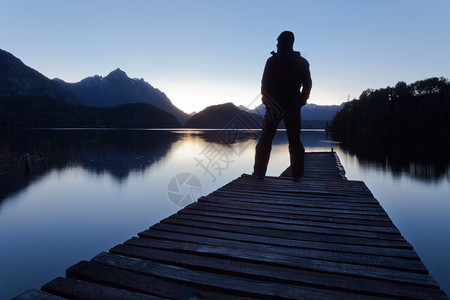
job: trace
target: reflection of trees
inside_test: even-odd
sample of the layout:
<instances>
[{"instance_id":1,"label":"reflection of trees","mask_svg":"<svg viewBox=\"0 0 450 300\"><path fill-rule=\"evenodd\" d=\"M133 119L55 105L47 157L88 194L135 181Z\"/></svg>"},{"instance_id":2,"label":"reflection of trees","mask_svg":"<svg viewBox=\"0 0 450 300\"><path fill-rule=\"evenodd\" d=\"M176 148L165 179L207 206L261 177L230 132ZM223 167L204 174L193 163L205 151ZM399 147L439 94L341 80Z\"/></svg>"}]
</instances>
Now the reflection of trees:
<instances>
[{"instance_id":1,"label":"reflection of trees","mask_svg":"<svg viewBox=\"0 0 450 300\"><path fill-rule=\"evenodd\" d=\"M332 132L338 139L342 140L344 149L357 155L362 163L373 162L382 168L389 167L395 173L406 172L416 177L428 180L437 179L443 176L448 176L449 159L447 155L449 149L450 117L450 80L443 78L432 78L420 80L408 85L404 82L398 82L395 86L378 89L368 89L362 92L359 98L346 103L336 115L327 129Z\"/></svg>"},{"instance_id":2,"label":"reflection of trees","mask_svg":"<svg viewBox=\"0 0 450 300\"><path fill-rule=\"evenodd\" d=\"M170 149L171 145L178 139L179 135L166 131L126 130L16 130L2 132L1 150L8 154L8 165L3 164L0 174L0 200L24 187L31 182L37 180L53 169L61 169L71 166L80 166L96 174L109 173L118 180L122 180L128 176L131 171L143 170L166 155ZM23 168L18 168L22 153L30 153L33 167L28 177Z\"/></svg>"},{"instance_id":3,"label":"reflection of trees","mask_svg":"<svg viewBox=\"0 0 450 300\"><path fill-rule=\"evenodd\" d=\"M431 138L424 138L416 139L402 135L391 135L387 136L371 135L364 135L343 140L341 146L346 151L357 156L358 160L361 165L373 165L384 170L391 170L394 175L402 173L406 173L413 177L428 181L433 181L445 177L449 177L450 158L448 155L450 148L450 142L446 139L442 140L438 140Z\"/></svg>"}]
</instances>

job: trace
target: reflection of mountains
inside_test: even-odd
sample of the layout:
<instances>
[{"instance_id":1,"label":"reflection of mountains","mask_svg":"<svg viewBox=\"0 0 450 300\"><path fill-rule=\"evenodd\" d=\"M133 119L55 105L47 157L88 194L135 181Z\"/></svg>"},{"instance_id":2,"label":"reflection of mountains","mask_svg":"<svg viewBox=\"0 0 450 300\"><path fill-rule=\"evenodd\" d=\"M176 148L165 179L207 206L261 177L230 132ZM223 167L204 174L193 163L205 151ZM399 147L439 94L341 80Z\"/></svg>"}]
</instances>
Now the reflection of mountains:
<instances>
[{"instance_id":1,"label":"reflection of mountains","mask_svg":"<svg viewBox=\"0 0 450 300\"><path fill-rule=\"evenodd\" d=\"M260 133L260 131L239 129L236 130L219 129L215 130L193 130L195 131L189 130L190 134L194 135L199 137L206 142L212 143L216 143L224 145L231 145L240 142L245 142L251 140L258 140Z\"/></svg>"},{"instance_id":2,"label":"reflection of mountains","mask_svg":"<svg viewBox=\"0 0 450 300\"><path fill-rule=\"evenodd\" d=\"M343 149L357 156L361 165L374 165L384 170L390 169L394 175L398 175L402 173L406 173L413 177L427 181L434 181L445 177L449 178L450 158L448 154L450 149L450 143L448 140L424 139L416 139L399 135L395 135L387 137L373 136L368 135L359 138L355 138L343 141L341 145Z\"/></svg>"},{"instance_id":3,"label":"reflection of mountains","mask_svg":"<svg viewBox=\"0 0 450 300\"><path fill-rule=\"evenodd\" d=\"M165 157L172 145L178 138L178 136L169 132L159 131L105 131L87 144L83 145L84 149L80 154L83 155L77 159L80 165L90 171L98 174L107 172L117 179L121 180L127 177L131 172L146 169L147 167Z\"/></svg>"},{"instance_id":4,"label":"reflection of mountains","mask_svg":"<svg viewBox=\"0 0 450 300\"><path fill-rule=\"evenodd\" d=\"M190 133L201 137L204 141L209 142L228 145L231 145L238 142L245 142L251 140L258 141L262 131L260 130L245 130L241 129L237 130L221 130L200 130ZM330 150L333 146L333 143L330 137L328 137L325 131L302 131L301 135L301 139L304 146L312 148L329 146ZM273 145L287 144L287 136L285 130L279 130L273 140Z\"/></svg>"},{"instance_id":5,"label":"reflection of mountains","mask_svg":"<svg viewBox=\"0 0 450 300\"><path fill-rule=\"evenodd\" d=\"M172 144L178 139L179 135L166 131L124 130L19 130L5 132L3 140L16 157L23 153L30 153L33 168L29 177L26 176L23 168L0 175L1 200L23 188L31 182L38 180L49 172L55 169L60 170L70 166L80 166L96 174L108 173L118 180L122 180L134 171L143 170L164 157L170 149Z\"/></svg>"}]
</instances>

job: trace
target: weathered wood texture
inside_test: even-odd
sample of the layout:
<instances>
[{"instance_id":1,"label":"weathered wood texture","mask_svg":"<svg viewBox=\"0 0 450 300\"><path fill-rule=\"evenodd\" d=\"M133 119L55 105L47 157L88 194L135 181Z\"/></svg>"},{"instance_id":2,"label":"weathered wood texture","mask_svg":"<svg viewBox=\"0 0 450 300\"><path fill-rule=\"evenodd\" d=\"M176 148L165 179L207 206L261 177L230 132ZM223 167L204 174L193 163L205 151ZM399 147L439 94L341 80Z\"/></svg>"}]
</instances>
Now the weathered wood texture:
<instances>
[{"instance_id":1,"label":"weathered wood texture","mask_svg":"<svg viewBox=\"0 0 450 300\"><path fill-rule=\"evenodd\" d=\"M182 299L278 298L297 299L375 299L384 298L407 299L449 299L431 276L412 247L404 238L363 182L346 180L335 153L306 153L305 176L297 184L290 181L288 168L280 177L267 177L261 181L245 174L153 226L127 241L95 257L90 261L83 261L67 269L66 278L58 278L42 287L43 292L67 298L100 299L154 299L159 298Z\"/></svg>"},{"instance_id":2,"label":"weathered wood texture","mask_svg":"<svg viewBox=\"0 0 450 300\"><path fill-rule=\"evenodd\" d=\"M60 297L53 295L47 293L39 290L34 289L30 289L16 297L15 296L12 300L60 300L65 299Z\"/></svg>"}]
</instances>

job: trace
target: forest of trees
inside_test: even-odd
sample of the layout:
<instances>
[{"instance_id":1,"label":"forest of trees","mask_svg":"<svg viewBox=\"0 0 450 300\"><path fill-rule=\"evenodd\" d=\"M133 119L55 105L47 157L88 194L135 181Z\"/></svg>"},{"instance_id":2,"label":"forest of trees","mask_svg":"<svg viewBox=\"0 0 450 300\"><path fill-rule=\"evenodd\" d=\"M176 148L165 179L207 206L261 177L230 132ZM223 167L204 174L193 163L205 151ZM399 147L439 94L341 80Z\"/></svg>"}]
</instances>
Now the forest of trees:
<instances>
[{"instance_id":1,"label":"forest of trees","mask_svg":"<svg viewBox=\"0 0 450 300\"><path fill-rule=\"evenodd\" d=\"M394 87L389 87L378 89L368 89L362 92L359 98L347 102L327 127L327 131L332 133L341 138L352 137L363 134L379 134L383 135L398 134L416 136L434 136L450 134L450 81L442 77L435 77L417 81L409 85L402 81L397 83Z\"/></svg>"}]
</instances>

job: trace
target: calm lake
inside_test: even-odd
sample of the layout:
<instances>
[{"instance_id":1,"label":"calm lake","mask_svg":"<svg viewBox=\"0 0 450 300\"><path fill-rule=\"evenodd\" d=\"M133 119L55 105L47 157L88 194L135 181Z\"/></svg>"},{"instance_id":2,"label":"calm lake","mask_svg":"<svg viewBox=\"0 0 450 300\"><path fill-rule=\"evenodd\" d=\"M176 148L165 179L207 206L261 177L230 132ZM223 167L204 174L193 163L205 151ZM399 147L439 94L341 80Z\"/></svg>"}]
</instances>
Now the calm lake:
<instances>
[{"instance_id":1,"label":"calm lake","mask_svg":"<svg viewBox=\"0 0 450 300\"><path fill-rule=\"evenodd\" d=\"M58 276L63 276L67 268L81 260L88 260L102 251L106 251L172 214L196 197L208 194L244 173L252 173L254 150L260 131L180 130L68 130L20 130L1 132L0 147L14 153L31 153L32 172L25 172L24 161L18 166L0 166L0 299L8 299L30 288L38 288ZM415 146L400 140L354 141L348 144L337 142L321 130L307 130L302 132L302 140L307 151L336 151L346 171L347 178L364 181L405 237L413 246L443 290L450 295L450 166L447 147L429 147L426 142L417 141ZM289 164L286 133L279 130L275 139L267 175L278 176ZM187 177L197 179L191 187L181 184L179 180Z\"/></svg>"}]
</instances>

